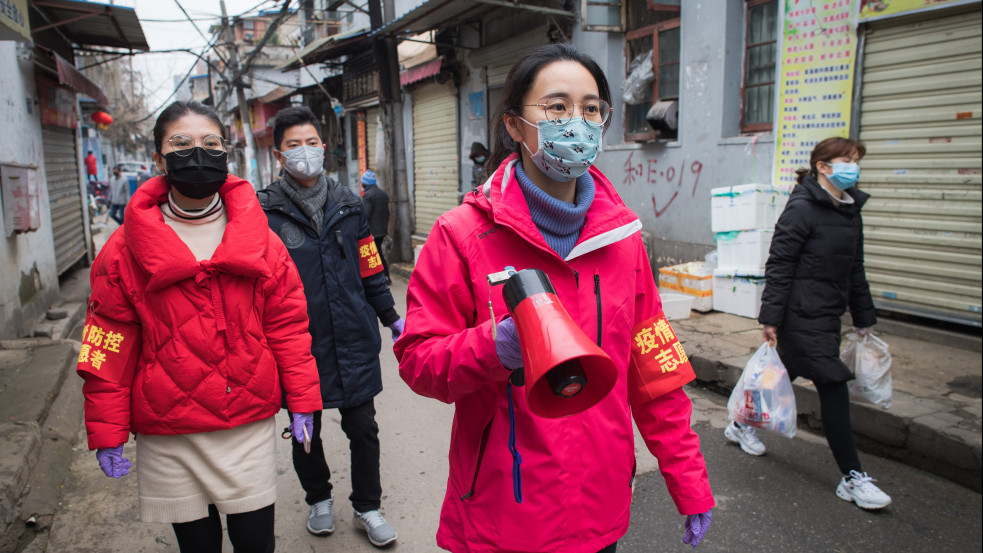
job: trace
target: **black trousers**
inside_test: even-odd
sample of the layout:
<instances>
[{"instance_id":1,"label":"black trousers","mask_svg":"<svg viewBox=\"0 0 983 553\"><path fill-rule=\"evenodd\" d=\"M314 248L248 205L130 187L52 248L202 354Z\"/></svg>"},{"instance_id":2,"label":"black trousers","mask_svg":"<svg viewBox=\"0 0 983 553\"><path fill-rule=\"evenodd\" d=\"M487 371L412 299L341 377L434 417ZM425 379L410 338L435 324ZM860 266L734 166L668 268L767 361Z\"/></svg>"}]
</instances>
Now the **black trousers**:
<instances>
[{"instance_id":1,"label":"black trousers","mask_svg":"<svg viewBox=\"0 0 983 553\"><path fill-rule=\"evenodd\" d=\"M855 444L850 416L849 390L846 382L824 384L815 383L820 401L821 418L825 436L838 466L842 474L846 475L852 470L863 472Z\"/></svg>"},{"instance_id":2,"label":"black trousers","mask_svg":"<svg viewBox=\"0 0 983 553\"><path fill-rule=\"evenodd\" d=\"M381 505L380 458L380 443L378 437L378 426L375 419L374 399L356 407L340 408L341 426L349 441L351 456L352 493L349 497L354 509L360 512L378 510ZM332 487L330 480L330 470L325 456L321 434L323 410L314 413L310 453L305 453L303 445L291 438L293 465L306 495L305 500L309 506L332 497Z\"/></svg>"},{"instance_id":3,"label":"black trousers","mask_svg":"<svg viewBox=\"0 0 983 553\"><path fill-rule=\"evenodd\" d=\"M236 553L273 553L275 548L274 525L274 504L248 513L226 515L228 535ZM214 505L209 505L208 510L210 516L190 522L172 524L181 553L222 553L222 529L220 515Z\"/></svg>"},{"instance_id":4,"label":"black trousers","mask_svg":"<svg viewBox=\"0 0 983 553\"><path fill-rule=\"evenodd\" d=\"M389 266L385 256L383 252L383 244L385 236L380 237L374 237L374 241L375 243L382 262L387 282L391 282L389 270Z\"/></svg>"}]
</instances>

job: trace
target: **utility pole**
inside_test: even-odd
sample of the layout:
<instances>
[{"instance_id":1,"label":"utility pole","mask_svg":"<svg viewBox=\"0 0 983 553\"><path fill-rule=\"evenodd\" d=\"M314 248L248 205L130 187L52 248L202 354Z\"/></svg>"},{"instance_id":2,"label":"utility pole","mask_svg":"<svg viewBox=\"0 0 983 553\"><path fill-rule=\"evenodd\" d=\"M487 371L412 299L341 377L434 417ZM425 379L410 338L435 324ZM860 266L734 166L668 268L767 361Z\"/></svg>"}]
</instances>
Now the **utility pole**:
<instances>
[{"instance_id":1,"label":"utility pole","mask_svg":"<svg viewBox=\"0 0 983 553\"><path fill-rule=\"evenodd\" d=\"M251 125L238 60L238 48L235 42L235 37L229 24L226 9L225 0L220 0L221 14L221 19L223 30L231 44L230 65L233 72L233 85L236 90L238 109L242 123L243 133L245 137L245 165L246 177L256 191L263 186L259 182L254 153L255 148Z\"/></svg>"},{"instance_id":2,"label":"utility pole","mask_svg":"<svg viewBox=\"0 0 983 553\"><path fill-rule=\"evenodd\" d=\"M403 118L398 61L395 42L393 38L375 38L372 44L376 64L379 69L380 116L382 121L386 148L389 154L386 179L390 187L391 197L390 202L395 204L393 211L396 215L393 226L393 248L391 257L395 261L405 262L413 260L412 245L412 215L410 211L408 184L406 176L405 145L403 126ZM383 26L383 15L379 0L369 0L368 5L371 26L373 30ZM385 3L385 22L391 22L395 17L393 1L388 0Z\"/></svg>"}]
</instances>

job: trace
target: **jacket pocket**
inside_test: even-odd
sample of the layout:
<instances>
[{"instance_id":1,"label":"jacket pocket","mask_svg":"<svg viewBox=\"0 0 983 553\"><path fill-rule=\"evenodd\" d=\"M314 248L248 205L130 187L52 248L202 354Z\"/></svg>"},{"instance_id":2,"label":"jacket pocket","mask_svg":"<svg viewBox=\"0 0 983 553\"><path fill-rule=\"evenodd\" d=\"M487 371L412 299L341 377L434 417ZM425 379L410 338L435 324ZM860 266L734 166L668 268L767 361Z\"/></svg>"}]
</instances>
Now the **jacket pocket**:
<instances>
[{"instance_id":1,"label":"jacket pocket","mask_svg":"<svg viewBox=\"0 0 983 553\"><path fill-rule=\"evenodd\" d=\"M459 498L463 501L469 500L475 493L475 488L480 468L489 438L494 414L485 425L482 431L477 454L475 461L469 490Z\"/></svg>"}]
</instances>

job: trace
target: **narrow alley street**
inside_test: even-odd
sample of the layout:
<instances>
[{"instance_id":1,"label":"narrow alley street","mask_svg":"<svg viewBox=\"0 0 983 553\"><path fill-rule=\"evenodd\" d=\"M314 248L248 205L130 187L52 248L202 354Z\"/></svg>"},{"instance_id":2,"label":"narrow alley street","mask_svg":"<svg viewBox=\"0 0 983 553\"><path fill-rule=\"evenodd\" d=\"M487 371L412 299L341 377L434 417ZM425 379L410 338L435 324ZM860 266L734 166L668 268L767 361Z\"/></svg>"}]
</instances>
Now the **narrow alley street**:
<instances>
[{"instance_id":1,"label":"narrow alley street","mask_svg":"<svg viewBox=\"0 0 983 553\"><path fill-rule=\"evenodd\" d=\"M756 551L837 552L978 551L981 532L981 496L954 483L899 463L861 454L866 468L895 500L884 512L865 512L836 498L837 470L823 438L802 429L792 441L776 435L763 435L769 453L762 458L749 457L724 439L722 431L727 422L726 398L708 390L687 388L694 402L693 426L700 434L717 503L711 529L698 550L708 552ZM446 458L453 407L414 395L399 378L392 350L384 349L382 356L385 390L376 400L382 445L383 511L398 531L399 541L388 550L416 553L439 551L434 541L447 471ZM46 550L61 553L141 552L174 553L178 551L170 525L140 523L137 519L136 479L133 474L115 482L103 476L81 433ZM367 552L376 550L352 524L347 444L336 410L326 415L326 443L337 446L329 455L335 487L337 531L329 537L314 537L305 530L307 507L292 468L287 442L278 443L277 551L293 553L310 551ZM676 513L653 458L636 437L639 468L630 530L617 547L620 553L682 550L683 518ZM398 306L405 306L406 281L395 278L393 288ZM132 457L135 448L132 439L125 450ZM278 417L278 427L286 424L283 412Z\"/></svg>"}]
</instances>

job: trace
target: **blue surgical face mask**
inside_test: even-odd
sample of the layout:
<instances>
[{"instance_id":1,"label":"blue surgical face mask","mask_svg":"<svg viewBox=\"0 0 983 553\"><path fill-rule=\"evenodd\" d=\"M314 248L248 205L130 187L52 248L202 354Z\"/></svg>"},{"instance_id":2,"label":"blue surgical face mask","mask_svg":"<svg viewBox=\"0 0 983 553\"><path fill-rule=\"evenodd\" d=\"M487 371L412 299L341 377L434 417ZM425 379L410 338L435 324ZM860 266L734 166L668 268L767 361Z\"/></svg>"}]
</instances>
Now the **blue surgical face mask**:
<instances>
[{"instance_id":1,"label":"blue surgical face mask","mask_svg":"<svg viewBox=\"0 0 983 553\"><path fill-rule=\"evenodd\" d=\"M533 154L523 142L523 146L527 151L536 165L547 177L559 182L567 182L577 178L587 171L595 160L601 148L601 127L593 127L587 124L582 117L573 118L566 123L557 125L545 119L534 124L520 117L518 118L526 124L537 128L539 149Z\"/></svg>"},{"instance_id":2,"label":"blue surgical face mask","mask_svg":"<svg viewBox=\"0 0 983 553\"><path fill-rule=\"evenodd\" d=\"M484 156L478 156L474 158L474 161L479 164L481 164L485 163L486 159L486 157Z\"/></svg>"},{"instance_id":3,"label":"blue surgical face mask","mask_svg":"<svg viewBox=\"0 0 983 553\"><path fill-rule=\"evenodd\" d=\"M835 162L829 165L833 168L833 173L827 177L838 189L845 190L855 186L859 178L860 171L858 163Z\"/></svg>"}]
</instances>

